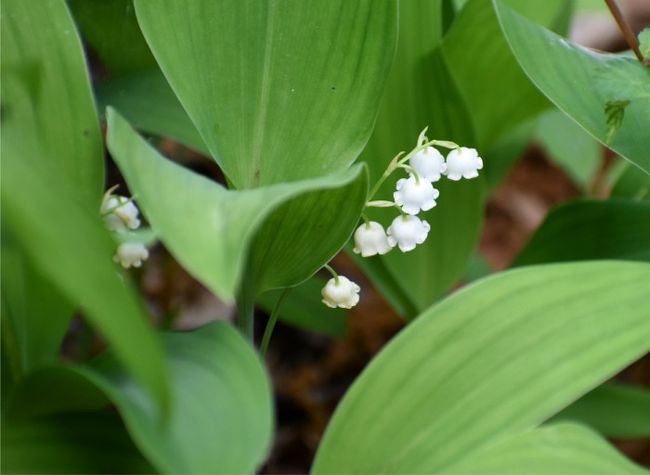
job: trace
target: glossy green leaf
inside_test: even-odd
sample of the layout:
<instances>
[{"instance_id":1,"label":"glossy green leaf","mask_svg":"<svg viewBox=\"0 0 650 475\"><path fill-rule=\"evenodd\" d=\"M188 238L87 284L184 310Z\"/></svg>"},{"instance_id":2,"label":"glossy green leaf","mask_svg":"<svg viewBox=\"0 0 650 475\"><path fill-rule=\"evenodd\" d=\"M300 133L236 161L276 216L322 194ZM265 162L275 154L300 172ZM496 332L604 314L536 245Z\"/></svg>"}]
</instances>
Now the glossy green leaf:
<instances>
[{"instance_id":1,"label":"glossy green leaf","mask_svg":"<svg viewBox=\"0 0 650 475\"><path fill-rule=\"evenodd\" d=\"M600 143L587 133L577 124L559 110L554 109L543 114L539 119L537 133L537 137L541 144L555 163L564 169L578 186L585 191L589 188L604 156L604 151Z\"/></svg>"},{"instance_id":2,"label":"glossy green leaf","mask_svg":"<svg viewBox=\"0 0 650 475\"><path fill-rule=\"evenodd\" d=\"M2 430L2 472L16 474L78 474L101 473L154 473L154 469L150 465L135 448L118 416L111 413L86 414L68 414L7 425L3 423Z\"/></svg>"},{"instance_id":3,"label":"glossy green leaf","mask_svg":"<svg viewBox=\"0 0 650 475\"><path fill-rule=\"evenodd\" d=\"M386 89L373 135L361 158L369 164L372 179L376 180L383 172L393 156L402 150L412 150L421 130L429 126L428 138L451 140L469 146L475 143L469 113L458 92L438 48L442 34L440 1L419 1L400 2L400 36L396 58ZM460 275L477 240L482 218L481 179L457 183L444 180L435 184L440 191L439 206L421 216L432 226L426 243L408 253L395 252L360 263L375 285L383 289L396 309L407 318L412 318L447 290ZM369 215L387 227L396 215L396 210L369 210ZM375 199L391 199L395 183L402 173L395 173L380 190ZM404 294L410 302L400 303L390 296ZM385 291L396 284L400 287L392 291ZM380 259L381 265L373 263L373 259ZM390 278L385 279L385 269Z\"/></svg>"},{"instance_id":4,"label":"glossy green leaf","mask_svg":"<svg viewBox=\"0 0 650 475\"><path fill-rule=\"evenodd\" d=\"M133 130L116 112L108 110L108 147L159 237L185 267L215 293L226 300L233 300L241 278L246 277L249 291L256 294L275 288L294 286L305 280L336 254L348 239L364 205L367 191L366 171L360 166L327 177L242 191L229 191L211 181L165 159ZM321 240L326 232L328 240Z\"/></svg>"},{"instance_id":5,"label":"glossy green leaf","mask_svg":"<svg viewBox=\"0 0 650 475\"><path fill-rule=\"evenodd\" d=\"M627 438L650 437L650 389L617 383L608 383L593 390L569 406L553 417L553 421L560 421L569 420L579 422L591 427L607 437Z\"/></svg>"},{"instance_id":6,"label":"glossy green leaf","mask_svg":"<svg viewBox=\"0 0 650 475\"><path fill-rule=\"evenodd\" d=\"M136 0L137 17L144 34L164 73L217 161L237 189L320 176L346 168L358 157L370 134L384 84L394 53L397 26L395 1L371 2L350 2L346 0L261 2L250 0L228 3L199 0L184 4L171 0L156 3Z\"/></svg>"},{"instance_id":7,"label":"glossy green leaf","mask_svg":"<svg viewBox=\"0 0 650 475\"><path fill-rule=\"evenodd\" d=\"M514 265L518 266L550 262L609 259L650 260L650 202L619 199L611 199L606 201L577 200L560 206L551 211L531 240L514 261Z\"/></svg>"},{"instance_id":8,"label":"glossy green leaf","mask_svg":"<svg viewBox=\"0 0 650 475\"><path fill-rule=\"evenodd\" d=\"M208 150L198 132L164 77L160 71L149 71L118 78L100 83L96 89L100 110L104 110L108 106L113 107L133 125L138 130L151 134L170 138L182 144L208 155Z\"/></svg>"},{"instance_id":9,"label":"glossy green leaf","mask_svg":"<svg viewBox=\"0 0 650 475\"><path fill-rule=\"evenodd\" d=\"M557 35L526 20L496 0L494 4L504 33L515 56L523 69L537 87L560 109L601 142L605 142L608 129L605 109L608 103L615 101L631 101L625 109L623 120L610 145L612 149L650 174L650 156L647 152L650 147L650 137L647 133L650 127L650 69L628 55L601 54L570 43Z\"/></svg>"},{"instance_id":10,"label":"glossy green leaf","mask_svg":"<svg viewBox=\"0 0 650 475\"><path fill-rule=\"evenodd\" d=\"M613 447L595 433L584 427L576 424L562 423L534 429L502 440L493 445L481 450L444 472L449 474L522 475L538 474L551 475L576 475L647 474L648 472L628 460Z\"/></svg>"},{"instance_id":11,"label":"glossy green leaf","mask_svg":"<svg viewBox=\"0 0 650 475\"><path fill-rule=\"evenodd\" d=\"M41 144L53 166L61 169L75 187L82 203L91 208L98 206L102 196L103 180L102 142L81 43L76 33L76 28L63 0L53 0L45 2L33 2L18 0L7 0L2 2L1 24L3 51L1 63L2 75L2 104L3 138L17 129L24 139Z\"/></svg>"},{"instance_id":12,"label":"glossy green leaf","mask_svg":"<svg viewBox=\"0 0 650 475\"><path fill-rule=\"evenodd\" d=\"M279 319L284 323L307 330L334 336L342 336L347 329L346 320L346 312L342 309L332 309L322 304L320 293L326 282L323 278L315 276L290 290L283 300L279 310ZM257 299L257 304L270 315L274 308L283 290L277 290L264 293Z\"/></svg>"},{"instance_id":13,"label":"glossy green leaf","mask_svg":"<svg viewBox=\"0 0 650 475\"><path fill-rule=\"evenodd\" d=\"M646 264L617 262L590 262L531 267L498 274L466 288L422 314L386 346L357 379L336 410L320 446L313 469L314 473L444 473L455 464L501 439L533 428L650 350L650 325L646 303L650 285L650 266Z\"/></svg>"},{"instance_id":14,"label":"glossy green leaf","mask_svg":"<svg viewBox=\"0 0 650 475\"><path fill-rule=\"evenodd\" d=\"M265 458L269 449L273 431L273 416L271 388L262 364L254 350L233 327L224 323L215 323L190 333L173 333L165 335L167 362L171 375L172 403L167 419L156 417L155 406L145 392L106 355L90 368L76 370L105 391L119 410L133 439L154 466L164 473L225 473L253 473Z\"/></svg>"},{"instance_id":15,"label":"glossy green leaf","mask_svg":"<svg viewBox=\"0 0 650 475\"><path fill-rule=\"evenodd\" d=\"M84 38L112 75L122 75L142 70L157 69L156 61L151 53L138 25L132 0L104 0L98 1L76 0L68 0L68 4Z\"/></svg>"}]
</instances>

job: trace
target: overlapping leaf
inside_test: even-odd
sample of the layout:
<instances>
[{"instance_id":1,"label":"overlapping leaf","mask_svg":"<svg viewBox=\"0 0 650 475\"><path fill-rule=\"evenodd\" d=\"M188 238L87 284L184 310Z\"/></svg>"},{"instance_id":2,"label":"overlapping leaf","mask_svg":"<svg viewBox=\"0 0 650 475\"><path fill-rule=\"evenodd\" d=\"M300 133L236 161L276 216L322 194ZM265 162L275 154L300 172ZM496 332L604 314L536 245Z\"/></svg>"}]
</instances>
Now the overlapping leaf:
<instances>
[{"instance_id":1,"label":"overlapping leaf","mask_svg":"<svg viewBox=\"0 0 650 475\"><path fill-rule=\"evenodd\" d=\"M132 438L141 451L158 471L171 474L182 473L253 473L265 458L271 442L273 422L271 388L262 364L254 350L235 329L225 323L214 323L193 332L164 334L166 353L165 362L171 378L171 404L166 414L160 413L154 400L118 363L111 353L102 355L90 366L48 368L34 374L20 390L11 407L14 420L10 421L9 438L2 437L10 453L9 463L15 469L25 470L39 463L51 463L48 473L77 469L91 465L100 470L129 463L132 450L121 453L117 460L98 467L97 444L105 443L104 454L128 448L123 429L120 443L113 439L114 431L102 425L95 426L95 434L88 434L89 427L104 412L96 412L108 399L117 407ZM29 461L24 455L29 450L44 457L41 461ZM75 410L86 411L83 416L71 417L68 411ZM41 424L53 417L59 417L56 426ZM61 437L69 437L77 446L68 446ZM60 426L62 420L70 420L73 424L68 428ZM79 437L87 434L86 440Z\"/></svg>"},{"instance_id":2,"label":"overlapping leaf","mask_svg":"<svg viewBox=\"0 0 650 475\"><path fill-rule=\"evenodd\" d=\"M523 475L537 473L548 475L587 474L597 475L624 474L642 475L649 473L628 460L595 433L577 424L562 423L539 428L507 438L465 459L445 472L449 474L502 475Z\"/></svg>"},{"instance_id":3,"label":"overlapping leaf","mask_svg":"<svg viewBox=\"0 0 650 475\"><path fill-rule=\"evenodd\" d=\"M143 1L135 1L138 20L145 36L164 73L211 151L232 183L238 188L248 187L321 176L346 168L354 161L365 144L371 131L383 87L393 56L396 34L396 2L391 0L376 4L334 0L325 2L297 0L278 2L259 2L252 0L225 3L202 0L181 4L172 0L154 3Z\"/></svg>"},{"instance_id":4,"label":"overlapping leaf","mask_svg":"<svg viewBox=\"0 0 650 475\"><path fill-rule=\"evenodd\" d=\"M13 133L13 123L26 140L40 143L54 167L60 167L77 191L83 204L93 208L99 205L103 187L103 170L101 137L81 44L71 17L63 0L42 3L26 2L19 0L8 0L2 3L2 41L3 45L2 70L3 136Z\"/></svg>"},{"instance_id":5,"label":"overlapping leaf","mask_svg":"<svg viewBox=\"0 0 650 475\"><path fill-rule=\"evenodd\" d=\"M650 391L645 388L617 383L608 383L595 389L556 415L552 420L557 421L576 421L588 425L602 434L609 437L626 438L637 438L650 436Z\"/></svg>"},{"instance_id":6,"label":"overlapping leaf","mask_svg":"<svg viewBox=\"0 0 650 475\"><path fill-rule=\"evenodd\" d=\"M385 347L354 384L337 409L319 449L313 469L314 473L444 473L462 460L498 441L535 427L650 349L650 323L646 302L650 286L650 266L640 263L590 262L531 267L505 273L486 279L450 297L423 314Z\"/></svg>"},{"instance_id":7,"label":"overlapping leaf","mask_svg":"<svg viewBox=\"0 0 650 475\"><path fill-rule=\"evenodd\" d=\"M502 28L510 47L522 68L536 86L558 107L598 140L604 143L608 142L608 133L614 137L608 146L646 172L650 174L650 137L647 133L650 127L650 69L629 55L601 54L570 43L557 35L519 16L498 0L493 1ZM622 111L620 127L612 132L608 127L607 107L612 104L630 102Z\"/></svg>"},{"instance_id":8,"label":"overlapping leaf","mask_svg":"<svg viewBox=\"0 0 650 475\"><path fill-rule=\"evenodd\" d=\"M244 276L247 280L245 285L253 295L271 289L296 285L309 277L334 255L348 239L364 205L367 191L367 178L363 167L359 166L327 177L242 191L229 191L217 184L165 159L133 130L116 112L108 110L108 146L158 235L184 266L220 297L232 300ZM320 239L327 234L327 241Z\"/></svg>"},{"instance_id":9,"label":"overlapping leaf","mask_svg":"<svg viewBox=\"0 0 650 475\"><path fill-rule=\"evenodd\" d=\"M30 297L60 294L67 301L70 309L78 307L114 349L117 356L163 406L167 396L167 382L162 360L162 351L129 282L118 273L111 259L116 247L99 218L99 208L103 185L103 155L97 119L80 42L64 1L53 1L40 4L11 0L2 3L2 26L3 46L7 51L2 60L2 205L3 223L19 249L20 259L27 259L40 279L45 279L54 289L38 288L46 284L41 280L29 282ZM41 342L45 348L55 352L71 315L54 308L50 314L43 306L44 300L31 308L11 308L11 313L2 315L20 321L13 326L29 323L31 338ZM8 302L20 302L19 287L8 288L3 283L3 295L7 289L14 294ZM55 319L41 325L36 322Z\"/></svg>"}]
</instances>

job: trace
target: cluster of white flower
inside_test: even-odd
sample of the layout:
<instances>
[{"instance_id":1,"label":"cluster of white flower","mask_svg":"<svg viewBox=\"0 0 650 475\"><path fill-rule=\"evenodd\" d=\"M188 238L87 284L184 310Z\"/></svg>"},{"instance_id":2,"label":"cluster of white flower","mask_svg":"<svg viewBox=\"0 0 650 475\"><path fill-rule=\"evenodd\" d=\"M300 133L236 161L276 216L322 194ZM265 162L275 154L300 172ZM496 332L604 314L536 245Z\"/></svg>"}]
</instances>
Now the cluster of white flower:
<instances>
[{"instance_id":1,"label":"cluster of white flower","mask_svg":"<svg viewBox=\"0 0 650 475\"><path fill-rule=\"evenodd\" d=\"M110 231L115 232L123 236L129 232L138 229L141 223L138 217L139 211L132 199L117 195L112 194L116 187L112 187L105 194L100 208L100 212L106 226ZM125 268L136 267L140 267L149 255L147 248L141 242L133 241L124 241L118 247L113 260L119 263Z\"/></svg>"},{"instance_id":2,"label":"cluster of white flower","mask_svg":"<svg viewBox=\"0 0 650 475\"><path fill-rule=\"evenodd\" d=\"M365 222L358 227L354 234L354 252L364 257L386 254L396 246L403 252L410 252L425 241L430 230L430 226L428 222L417 217L420 212L430 210L436 206L441 192L432 185L444 176L453 181L475 178L483 167L483 162L476 149L463 147L449 141L427 140L425 128L420 135L416 147L404 157L402 152L391 161L386 170L371 192L366 207L397 207L401 214L395 218L386 230L380 223L363 218ZM328 266L334 277L328 281L322 292L324 303L331 307L352 308L358 301L359 286L345 277L336 275ZM371 201L383 182L398 168L407 170L408 176L397 181L392 201ZM446 159L434 146L450 149Z\"/></svg>"}]
</instances>

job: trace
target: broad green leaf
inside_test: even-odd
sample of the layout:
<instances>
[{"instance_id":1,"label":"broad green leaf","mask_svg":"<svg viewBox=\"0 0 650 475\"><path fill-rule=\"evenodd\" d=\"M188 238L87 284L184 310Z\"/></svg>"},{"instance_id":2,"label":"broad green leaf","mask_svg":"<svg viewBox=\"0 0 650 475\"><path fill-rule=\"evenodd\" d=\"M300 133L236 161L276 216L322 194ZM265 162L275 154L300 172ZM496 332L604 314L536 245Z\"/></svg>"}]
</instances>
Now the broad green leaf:
<instances>
[{"instance_id":1,"label":"broad green leaf","mask_svg":"<svg viewBox=\"0 0 650 475\"><path fill-rule=\"evenodd\" d=\"M182 144L208 155L208 150L195 127L160 71L149 71L113 79L100 83L97 87L97 93L100 111L109 106L113 107L122 115L137 129L147 133L170 138Z\"/></svg>"},{"instance_id":2,"label":"broad green leaf","mask_svg":"<svg viewBox=\"0 0 650 475\"><path fill-rule=\"evenodd\" d=\"M608 383L593 390L554 416L552 420L557 421L572 420L589 426L608 437L629 438L650 437L650 391L645 388L617 383Z\"/></svg>"},{"instance_id":3,"label":"broad green leaf","mask_svg":"<svg viewBox=\"0 0 650 475\"><path fill-rule=\"evenodd\" d=\"M322 304L321 299L321 290L326 283L325 279L314 276L308 280L290 290L283 300L279 310L279 319L285 323L300 328L333 336L342 336L347 329L346 320L346 312L342 309L332 309ZM257 299L257 304L270 315L284 290L276 290L264 293Z\"/></svg>"},{"instance_id":4,"label":"broad green leaf","mask_svg":"<svg viewBox=\"0 0 650 475\"><path fill-rule=\"evenodd\" d=\"M601 54L570 43L557 35L526 20L498 1L493 1L503 31L515 56L523 69L537 87L559 108L599 141L605 143L608 130L606 111L607 104L616 101L631 101L626 108L620 128L609 145L615 151L650 174L650 137L647 133L650 127L650 69L628 55Z\"/></svg>"},{"instance_id":5,"label":"broad green leaf","mask_svg":"<svg viewBox=\"0 0 650 475\"><path fill-rule=\"evenodd\" d=\"M553 109L541 115L538 122L537 137L554 162L565 170L577 185L583 190L588 189L604 155L602 146L593 137L588 134L577 124L559 110Z\"/></svg>"},{"instance_id":6,"label":"broad green leaf","mask_svg":"<svg viewBox=\"0 0 650 475\"><path fill-rule=\"evenodd\" d=\"M611 193L611 197L623 197L638 200L646 200L650 199L650 176L628 162L624 162L622 169L613 186Z\"/></svg>"},{"instance_id":7,"label":"broad green leaf","mask_svg":"<svg viewBox=\"0 0 650 475\"><path fill-rule=\"evenodd\" d=\"M172 333L165 335L168 367L171 375L172 403L167 418L156 417L155 406L145 392L106 354L94 366L75 370L103 389L117 407L133 439L152 464L163 473L225 473L253 473L265 458L270 447L273 431L273 416L271 387L261 362L253 349L234 328L225 323L214 323L190 333Z\"/></svg>"},{"instance_id":8,"label":"broad green leaf","mask_svg":"<svg viewBox=\"0 0 650 475\"><path fill-rule=\"evenodd\" d=\"M117 355L139 381L143 383L161 403L165 404L167 393L167 378L162 362L162 350L130 281L120 274L112 259L116 245L104 228L97 209L91 210L78 202L77 191L58 168L53 168L50 158L13 129L11 134L4 134L2 144L2 180L1 195L3 222L30 263L41 275L54 285L59 293L74 306L80 308L86 318L102 335L114 349ZM41 313L40 318L55 318L59 313ZM67 314L61 326L70 321Z\"/></svg>"},{"instance_id":9,"label":"broad green leaf","mask_svg":"<svg viewBox=\"0 0 650 475\"><path fill-rule=\"evenodd\" d=\"M444 473L455 464L499 440L533 428L650 350L650 321L646 303L650 285L650 265L609 261L538 266L498 274L470 286L431 308L409 325L379 353L352 386L335 412L318 451L313 473Z\"/></svg>"},{"instance_id":10,"label":"broad green leaf","mask_svg":"<svg viewBox=\"0 0 650 475\"><path fill-rule=\"evenodd\" d=\"M392 157L402 150L412 150L420 131L428 126L428 138L451 140L464 145L471 145L475 142L469 113L457 91L438 47L442 34L442 24L439 1L418 1L400 2L400 35L395 63L389 78L374 132L361 158L369 164L372 179L376 180L382 174ZM382 289L396 309L407 318L412 318L447 290L460 275L477 240L482 218L481 179L458 183L444 180L435 184L440 191L439 206L421 216L432 226L426 243L407 254L395 250L386 255L360 262L364 269L377 287ZM370 217L388 226L397 213L393 210L369 210ZM382 187L375 199L391 199L395 183L402 173L396 173ZM391 296L405 295L410 301L401 303ZM386 290L396 285L400 287L390 291ZM381 264L374 264L375 259L382 260Z\"/></svg>"},{"instance_id":11,"label":"broad green leaf","mask_svg":"<svg viewBox=\"0 0 650 475\"><path fill-rule=\"evenodd\" d=\"M81 43L77 35L74 23L63 0L53 0L45 2L34 2L18 0L7 0L2 2L1 24L3 51L1 63L2 75L2 97L3 139L18 129L25 140L41 143L53 167L59 167L75 188L81 202L92 208L99 205L103 188L102 142Z\"/></svg>"},{"instance_id":12,"label":"broad green leaf","mask_svg":"<svg viewBox=\"0 0 650 475\"><path fill-rule=\"evenodd\" d=\"M552 262L606 259L650 260L650 201L634 201L623 199L611 199L606 201L577 200L560 206L551 211L531 240L514 261L515 266Z\"/></svg>"},{"instance_id":13,"label":"broad green leaf","mask_svg":"<svg viewBox=\"0 0 650 475\"><path fill-rule=\"evenodd\" d=\"M3 106L7 109L2 118L2 207L3 223L35 270L52 285L71 305L80 309L88 320L114 348L117 355L139 381L164 405L167 394L166 374L161 360L162 351L131 285L119 274L111 259L116 247L98 216L102 185L103 157L97 120L79 40L64 2L52 1L38 5L11 0L3 3L2 28L3 40L12 53L3 56ZM70 315L54 312L40 314L40 318L65 318L65 321L47 323L43 328L55 325L60 328L67 324ZM54 341L60 335L50 335Z\"/></svg>"},{"instance_id":14,"label":"broad green leaf","mask_svg":"<svg viewBox=\"0 0 650 475\"><path fill-rule=\"evenodd\" d=\"M253 0L226 3L207 0L197 0L183 4L170 0L155 3L135 0L136 12L142 31L163 71L213 155L236 188L244 188L315 177L347 168L358 156L370 135L384 84L394 53L397 25L396 2L392 0L376 3L341 0L317 1L293 0L278 2L260 2Z\"/></svg>"},{"instance_id":15,"label":"broad green leaf","mask_svg":"<svg viewBox=\"0 0 650 475\"><path fill-rule=\"evenodd\" d=\"M138 25L132 0L104 0L98 1L76 0L68 0L68 4L85 40L113 76L157 68L156 61L151 53Z\"/></svg>"},{"instance_id":16,"label":"broad green leaf","mask_svg":"<svg viewBox=\"0 0 650 475\"><path fill-rule=\"evenodd\" d=\"M115 111L108 109L108 147L160 239L186 268L222 299L233 300L241 278L246 277L246 288L254 295L275 288L294 286L305 280L336 254L348 239L364 205L367 191L366 171L360 166L326 177L241 191L230 191L211 181L165 159L133 130Z\"/></svg>"},{"instance_id":17,"label":"broad green leaf","mask_svg":"<svg viewBox=\"0 0 650 475\"><path fill-rule=\"evenodd\" d=\"M16 474L78 474L101 473L154 473L154 469L150 465L135 448L118 416L112 413L82 414L69 414L11 424L2 424L2 472Z\"/></svg>"},{"instance_id":18,"label":"broad green leaf","mask_svg":"<svg viewBox=\"0 0 650 475\"><path fill-rule=\"evenodd\" d=\"M3 222L2 237L1 269L2 297L2 332L3 344L7 345L7 356L14 359L9 362L11 369L4 368L13 373L14 377L24 375L38 367L58 360L60 346L68 326L74 307L29 261L9 234Z\"/></svg>"},{"instance_id":19,"label":"broad green leaf","mask_svg":"<svg viewBox=\"0 0 650 475\"><path fill-rule=\"evenodd\" d=\"M464 474L523 475L540 474L549 475L588 474L592 475L631 474L641 475L649 473L628 460L613 447L595 433L578 424L562 423L538 428L510 437L480 451L444 472L450 474Z\"/></svg>"},{"instance_id":20,"label":"broad green leaf","mask_svg":"<svg viewBox=\"0 0 650 475\"><path fill-rule=\"evenodd\" d=\"M475 132L478 143L482 146L488 146L507 131L549 106L548 102L531 83L521 70L501 33L497 19L490 2L483 0L473 0L466 3L443 41L442 51L450 72L470 112L470 120ZM542 11L545 17L540 19L551 22L563 2L543 0L544 5L539 1L530 0L517 4L530 16L539 16ZM489 161L485 168L489 168Z\"/></svg>"}]
</instances>

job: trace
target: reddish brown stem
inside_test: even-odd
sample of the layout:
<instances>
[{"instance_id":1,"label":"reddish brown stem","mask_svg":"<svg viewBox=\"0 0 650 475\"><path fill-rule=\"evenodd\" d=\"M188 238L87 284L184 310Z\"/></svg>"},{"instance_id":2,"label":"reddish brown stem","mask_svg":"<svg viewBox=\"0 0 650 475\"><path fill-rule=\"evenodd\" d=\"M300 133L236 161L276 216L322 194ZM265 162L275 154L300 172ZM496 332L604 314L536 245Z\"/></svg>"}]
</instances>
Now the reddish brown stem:
<instances>
[{"instance_id":1,"label":"reddish brown stem","mask_svg":"<svg viewBox=\"0 0 650 475\"><path fill-rule=\"evenodd\" d=\"M605 1L619 28L620 29L627 44L632 49L639 61L647 66L649 64L645 60L639 49L637 38L622 14L615 0L605 0Z\"/></svg>"}]
</instances>

